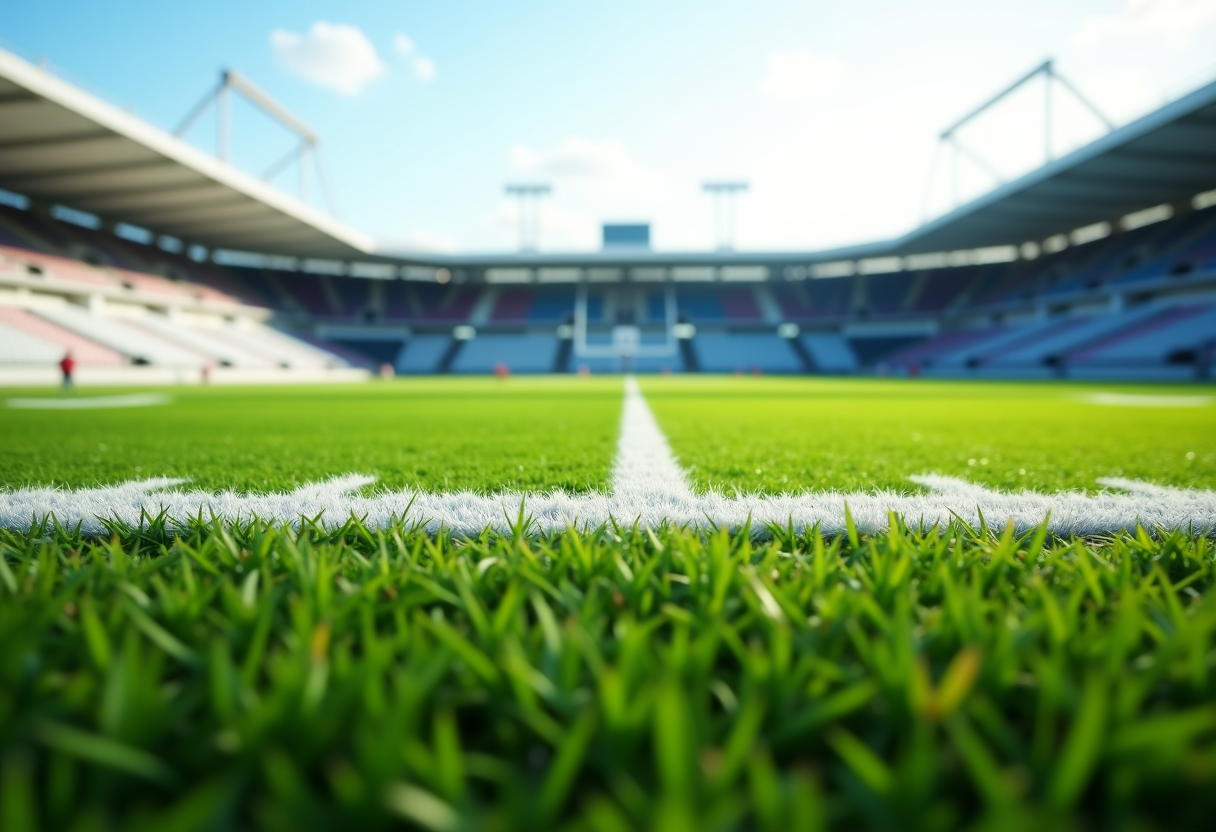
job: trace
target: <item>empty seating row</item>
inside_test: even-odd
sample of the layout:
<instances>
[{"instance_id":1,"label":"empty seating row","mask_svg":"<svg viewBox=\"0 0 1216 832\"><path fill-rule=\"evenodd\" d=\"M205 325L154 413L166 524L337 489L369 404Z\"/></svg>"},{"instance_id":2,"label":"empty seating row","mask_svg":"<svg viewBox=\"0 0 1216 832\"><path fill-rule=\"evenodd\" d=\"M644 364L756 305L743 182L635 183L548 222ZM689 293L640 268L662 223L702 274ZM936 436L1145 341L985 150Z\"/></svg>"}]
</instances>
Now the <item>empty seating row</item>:
<instances>
[{"instance_id":1,"label":"empty seating row","mask_svg":"<svg viewBox=\"0 0 1216 832\"><path fill-rule=\"evenodd\" d=\"M809 333L801 336L801 341L808 353L817 371L824 373L850 373L859 370L859 362L852 347L846 338L839 334L825 333Z\"/></svg>"},{"instance_id":2,"label":"empty seating row","mask_svg":"<svg viewBox=\"0 0 1216 832\"><path fill-rule=\"evenodd\" d=\"M0 322L12 329L20 331L43 342L54 345L59 353L55 360L59 360L67 352L71 351L75 359L82 364L100 366L118 366L126 363L122 353L103 346L65 327L56 324L27 310L15 307L0 306Z\"/></svg>"},{"instance_id":3,"label":"empty seating row","mask_svg":"<svg viewBox=\"0 0 1216 832\"><path fill-rule=\"evenodd\" d=\"M804 364L788 339L782 338L773 333L705 333L693 338L693 348L696 354L700 370L704 372L749 372L758 369L766 373L796 373L805 371Z\"/></svg>"},{"instance_id":4,"label":"empty seating row","mask_svg":"<svg viewBox=\"0 0 1216 832\"><path fill-rule=\"evenodd\" d=\"M452 373L491 373L500 365L514 373L546 373L554 370L559 340L555 334L526 333L522 334L484 334L465 342L455 355L451 368Z\"/></svg>"},{"instance_id":5,"label":"empty seating row","mask_svg":"<svg viewBox=\"0 0 1216 832\"><path fill-rule=\"evenodd\" d=\"M63 358L65 351L59 346L39 338L25 331L0 323L0 364L11 365L42 364L52 364Z\"/></svg>"}]
</instances>

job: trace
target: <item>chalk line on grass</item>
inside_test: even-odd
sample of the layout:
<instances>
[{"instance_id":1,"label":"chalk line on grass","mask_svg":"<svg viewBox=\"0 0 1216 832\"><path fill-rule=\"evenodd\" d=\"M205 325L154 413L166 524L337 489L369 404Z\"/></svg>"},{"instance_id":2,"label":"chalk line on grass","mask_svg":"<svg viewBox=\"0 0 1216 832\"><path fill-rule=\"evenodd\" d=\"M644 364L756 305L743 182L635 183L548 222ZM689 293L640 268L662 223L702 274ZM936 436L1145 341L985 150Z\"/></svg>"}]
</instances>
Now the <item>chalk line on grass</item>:
<instances>
[{"instance_id":1,"label":"chalk line on grass","mask_svg":"<svg viewBox=\"0 0 1216 832\"><path fill-rule=\"evenodd\" d=\"M1207 395L1130 394L1126 393L1098 392L1075 397L1080 401L1087 403L1108 406L1141 407L1201 407L1214 403L1216 397Z\"/></svg>"},{"instance_id":2,"label":"chalk line on grass","mask_svg":"<svg viewBox=\"0 0 1216 832\"><path fill-rule=\"evenodd\" d=\"M7 407L12 409L67 410L125 408L154 406L168 404L172 398L164 394L146 393L136 394L101 396L80 396L21 398L10 398L6 400Z\"/></svg>"},{"instance_id":3,"label":"chalk line on grass","mask_svg":"<svg viewBox=\"0 0 1216 832\"><path fill-rule=\"evenodd\" d=\"M982 519L992 528L1012 523L1020 533L1046 522L1052 532L1063 534L1103 534L1140 526L1216 533L1216 491L1181 489L1122 479L1098 480L1109 490L1091 494L1073 491L1048 494L1029 491L1001 492L957 478L929 474L909 477L930 493L912 494L892 491L848 492L830 491L780 495L695 493L678 463L634 379L626 379L620 436L610 492L573 495L564 492L479 494L472 492L433 493L407 489L363 495L358 492L376 479L355 473L281 493L255 494L179 489L183 481L163 478L133 481L111 486L67 490L45 487L0 490L0 526L26 528L32 521L53 514L61 524L95 534L106 531L101 518L137 525L164 512L175 521L216 517L232 523L253 520L298 524L302 518L317 518L327 527L338 527L353 515L378 528L403 517L435 532L444 527L458 534L476 534L488 527L505 532L516 522L522 509L538 532L593 527L612 522L656 526L663 524L740 527L749 522L760 533L771 523L803 529L819 524L826 533L840 533L846 529L846 505L858 530L869 533L887 530L891 512L916 525L948 524L956 516L978 527Z\"/></svg>"}]
</instances>

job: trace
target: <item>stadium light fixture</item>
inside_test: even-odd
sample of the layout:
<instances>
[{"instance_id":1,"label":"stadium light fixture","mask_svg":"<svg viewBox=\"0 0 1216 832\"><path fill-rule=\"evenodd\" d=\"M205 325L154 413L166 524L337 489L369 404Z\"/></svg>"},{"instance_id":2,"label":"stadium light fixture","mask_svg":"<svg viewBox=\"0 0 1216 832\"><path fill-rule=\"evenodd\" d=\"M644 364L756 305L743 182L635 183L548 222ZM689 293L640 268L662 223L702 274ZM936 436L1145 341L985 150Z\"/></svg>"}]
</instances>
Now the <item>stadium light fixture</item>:
<instances>
[{"instance_id":1,"label":"stadium light fixture","mask_svg":"<svg viewBox=\"0 0 1216 832\"><path fill-rule=\"evenodd\" d=\"M943 147L950 152L950 184L952 208L957 208L961 203L959 175L959 161L965 159L984 172L999 186L1006 182L999 170L978 153L961 142L958 136L959 130L1036 78L1043 77L1044 129L1044 165L1054 159L1053 133L1053 88L1058 84L1095 117L1109 131L1114 130L1114 124L1070 82L1055 69L1053 60L1048 59L945 129L940 135L931 165L929 179L922 205L922 223L928 218L929 201L936 172L938 158Z\"/></svg>"},{"instance_id":2,"label":"stadium light fixture","mask_svg":"<svg viewBox=\"0 0 1216 832\"><path fill-rule=\"evenodd\" d=\"M232 90L238 92L262 112L299 137L300 142L262 174L262 180L270 181L295 161L298 173L298 198L302 201L308 200L308 162L313 163L323 196L331 214L337 216L337 206L318 153L320 137L300 120L249 80L233 70L226 69L221 72L219 84L206 94L174 132L175 137L182 138L209 107L215 104L217 127L216 156L220 161L229 162L231 141L230 118L230 99Z\"/></svg>"},{"instance_id":3,"label":"stadium light fixture","mask_svg":"<svg viewBox=\"0 0 1216 832\"><path fill-rule=\"evenodd\" d=\"M703 184L703 190L714 197L714 222L716 243L718 250L727 251L734 249L735 221L735 210L734 201L737 195L749 190L749 183L744 181L712 181Z\"/></svg>"},{"instance_id":4,"label":"stadium light fixture","mask_svg":"<svg viewBox=\"0 0 1216 832\"><path fill-rule=\"evenodd\" d=\"M510 183L505 186L506 195L518 198L520 247L520 251L535 251L539 245L540 225L540 197L552 193L552 186L546 183Z\"/></svg>"}]
</instances>

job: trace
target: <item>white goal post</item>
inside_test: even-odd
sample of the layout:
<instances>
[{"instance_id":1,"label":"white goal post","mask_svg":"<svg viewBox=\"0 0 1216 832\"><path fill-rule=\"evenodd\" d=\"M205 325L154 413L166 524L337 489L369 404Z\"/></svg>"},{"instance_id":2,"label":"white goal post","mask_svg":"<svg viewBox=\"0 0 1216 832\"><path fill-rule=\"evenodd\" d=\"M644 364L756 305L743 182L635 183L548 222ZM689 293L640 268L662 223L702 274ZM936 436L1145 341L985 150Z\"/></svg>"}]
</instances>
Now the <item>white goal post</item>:
<instances>
[{"instance_id":1,"label":"white goal post","mask_svg":"<svg viewBox=\"0 0 1216 832\"><path fill-rule=\"evenodd\" d=\"M611 342L604 344L588 344L587 304L588 296L586 284L579 284L576 291L573 334L573 354L580 358L611 358L624 359L642 357L662 358L675 356L679 351L679 345L674 330L677 323L677 307L674 287L668 283L664 288L664 340L660 343L642 343L642 327L634 325L612 325L611 330Z\"/></svg>"}]
</instances>

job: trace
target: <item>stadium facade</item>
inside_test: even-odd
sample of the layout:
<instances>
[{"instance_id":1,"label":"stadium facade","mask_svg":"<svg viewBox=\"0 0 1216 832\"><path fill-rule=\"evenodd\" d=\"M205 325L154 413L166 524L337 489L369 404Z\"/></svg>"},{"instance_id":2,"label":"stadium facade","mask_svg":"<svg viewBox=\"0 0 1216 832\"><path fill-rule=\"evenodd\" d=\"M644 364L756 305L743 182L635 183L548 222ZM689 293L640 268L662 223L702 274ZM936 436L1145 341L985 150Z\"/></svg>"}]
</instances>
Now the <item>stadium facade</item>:
<instances>
[{"instance_id":1,"label":"stadium facade","mask_svg":"<svg viewBox=\"0 0 1216 832\"><path fill-rule=\"evenodd\" d=\"M96 380L354 378L387 364L399 373L576 372L890 373L952 376L1178 379L1212 378L1216 338L1216 82L893 240L817 252L659 252L643 246L607 246L600 252L441 256L377 251L368 237L7 52L0 54L0 233L0 375L10 381L51 380L55 363L68 348Z\"/></svg>"}]
</instances>

